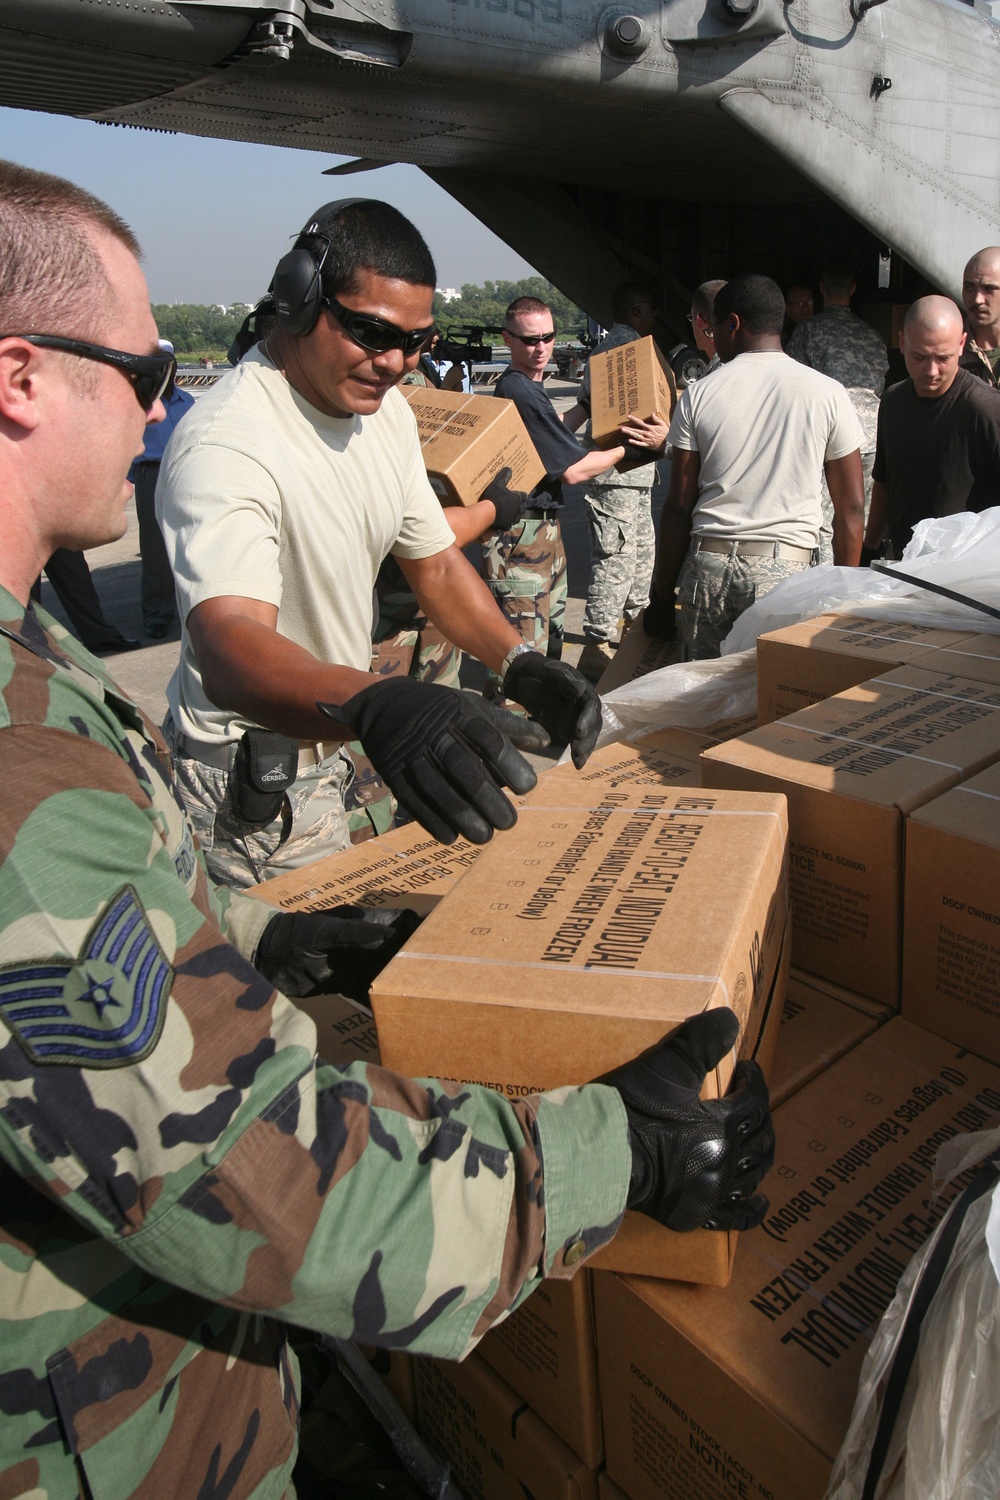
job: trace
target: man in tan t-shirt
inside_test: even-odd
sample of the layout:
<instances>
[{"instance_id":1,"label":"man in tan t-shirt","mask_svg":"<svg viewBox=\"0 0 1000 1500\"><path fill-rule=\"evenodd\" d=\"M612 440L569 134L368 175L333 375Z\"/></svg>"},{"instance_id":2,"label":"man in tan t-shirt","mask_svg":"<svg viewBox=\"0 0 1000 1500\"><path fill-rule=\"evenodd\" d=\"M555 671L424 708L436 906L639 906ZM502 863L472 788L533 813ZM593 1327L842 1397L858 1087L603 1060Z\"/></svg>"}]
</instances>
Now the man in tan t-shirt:
<instances>
[{"instance_id":1,"label":"man in tan t-shirt","mask_svg":"<svg viewBox=\"0 0 1000 1500\"><path fill-rule=\"evenodd\" d=\"M423 611L451 640L502 676L505 694L529 710L555 738L571 741L575 763L585 762L601 724L597 694L574 669L529 651L464 556L425 477L414 418L395 386L416 364L432 333L433 260L416 229L386 203L355 198L320 208L277 267L272 288L276 327L192 411L165 452L157 494L158 515L173 565L183 628L179 666L168 688L167 736L175 753L178 781L216 879L243 886L345 847L349 839L342 794L353 772L340 743L357 738L402 807L444 842L460 834L480 844L517 817L501 786L522 792L534 785L534 774L478 699L432 684L371 676L372 590L384 556L395 556Z\"/></svg>"},{"instance_id":2,"label":"man in tan t-shirt","mask_svg":"<svg viewBox=\"0 0 1000 1500\"><path fill-rule=\"evenodd\" d=\"M676 629L674 590L678 589L686 659L715 657L738 616L773 585L818 561L821 477L825 473L834 507L833 561L854 566L859 562L864 515L860 425L844 388L837 382L790 359L780 345L784 300L777 284L762 275L742 275L729 281L716 296L711 327L722 368L684 390L667 435L673 450L671 486L661 519L653 592L642 622L649 634L672 640Z\"/></svg>"}]
</instances>

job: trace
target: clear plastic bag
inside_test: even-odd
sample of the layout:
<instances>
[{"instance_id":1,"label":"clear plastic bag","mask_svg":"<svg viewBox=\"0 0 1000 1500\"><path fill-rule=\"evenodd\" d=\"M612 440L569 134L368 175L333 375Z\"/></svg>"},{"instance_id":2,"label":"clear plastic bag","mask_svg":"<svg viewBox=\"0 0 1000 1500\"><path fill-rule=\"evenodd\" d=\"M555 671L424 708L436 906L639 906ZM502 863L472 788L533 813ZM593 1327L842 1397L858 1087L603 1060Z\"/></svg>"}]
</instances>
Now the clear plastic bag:
<instances>
[{"instance_id":1,"label":"clear plastic bag","mask_svg":"<svg viewBox=\"0 0 1000 1500\"><path fill-rule=\"evenodd\" d=\"M919 1343L875 1494L876 1500L996 1500L1000 1493L1000 1282L994 1267L1000 1200L1000 1186L972 1203L963 1221L945 1271L922 1325ZM891 1365L920 1276L948 1219L944 1220L907 1267L893 1301L882 1318L864 1362L850 1425L836 1462L825 1500L861 1500ZM1000 1148L1000 1131L958 1137L939 1152L936 1177L943 1163L946 1179Z\"/></svg>"},{"instance_id":2,"label":"clear plastic bag","mask_svg":"<svg viewBox=\"0 0 1000 1500\"><path fill-rule=\"evenodd\" d=\"M629 739L667 727L709 731L728 721L740 721L756 714L756 665L754 649L736 656L693 662L679 662L642 676L613 690L602 699L603 725L598 742L599 747L617 740Z\"/></svg>"}]
</instances>

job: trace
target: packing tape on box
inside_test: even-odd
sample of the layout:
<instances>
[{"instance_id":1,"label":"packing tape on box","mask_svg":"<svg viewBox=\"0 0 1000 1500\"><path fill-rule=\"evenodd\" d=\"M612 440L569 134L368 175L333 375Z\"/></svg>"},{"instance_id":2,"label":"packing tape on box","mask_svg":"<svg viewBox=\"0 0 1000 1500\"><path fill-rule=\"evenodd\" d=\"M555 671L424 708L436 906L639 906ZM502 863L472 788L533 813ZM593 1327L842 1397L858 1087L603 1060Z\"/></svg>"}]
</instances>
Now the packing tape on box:
<instances>
[{"instance_id":1,"label":"packing tape on box","mask_svg":"<svg viewBox=\"0 0 1000 1500\"><path fill-rule=\"evenodd\" d=\"M807 726L792 723L790 719L779 720L782 728L797 730L810 735L816 739L830 739L871 750L881 751L902 758L910 758L955 771L962 775L964 767L908 751L899 750L890 745L868 740L863 740L834 733L828 730L813 729Z\"/></svg>"},{"instance_id":2,"label":"packing tape on box","mask_svg":"<svg viewBox=\"0 0 1000 1500\"><path fill-rule=\"evenodd\" d=\"M542 970L550 974L555 972L572 973L574 977L583 976L600 977L606 975L623 975L631 978L660 981L669 980L710 984L720 988L725 998L725 1005L729 1005L728 988L721 976L664 971L642 971L607 965L579 967L568 965L554 965L550 962L519 960L506 957L498 958L446 954L441 952L425 953L406 948L401 951L401 957L407 961L414 960L507 968Z\"/></svg>"},{"instance_id":3,"label":"packing tape on box","mask_svg":"<svg viewBox=\"0 0 1000 1500\"><path fill-rule=\"evenodd\" d=\"M891 688L902 688L906 691L924 697L932 697L973 706L992 708L999 708L1000 704L985 702L981 697L971 698L958 694L945 693L938 690L917 687L880 678L869 679L874 684L889 686ZM918 667L913 663L915 670L927 670Z\"/></svg>"},{"instance_id":4,"label":"packing tape on box","mask_svg":"<svg viewBox=\"0 0 1000 1500\"><path fill-rule=\"evenodd\" d=\"M958 791L990 800L1000 801L1000 796L975 788L970 787L964 784L960 784L951 790Z\"/></svg>"}]
</instances>

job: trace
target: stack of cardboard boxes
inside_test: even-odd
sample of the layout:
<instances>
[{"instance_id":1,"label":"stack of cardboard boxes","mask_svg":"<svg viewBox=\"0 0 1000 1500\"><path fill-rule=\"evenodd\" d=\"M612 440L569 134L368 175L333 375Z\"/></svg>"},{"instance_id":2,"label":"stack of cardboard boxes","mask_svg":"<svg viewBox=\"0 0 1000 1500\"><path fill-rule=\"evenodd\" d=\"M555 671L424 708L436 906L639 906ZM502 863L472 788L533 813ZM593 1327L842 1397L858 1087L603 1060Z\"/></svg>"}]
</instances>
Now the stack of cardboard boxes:
<instances>
[{"instance_id":1,"label":"stack of cardboard boxes","mask_svg":"<svg viewBox=\"0 0 1000 1500\"><path fill-rule=\"evenodd\" d=\"M617 1238L571 1281L547 1281L461 1365L417 1358L406 1386L423 1437L447 1457L465 1495L570 1500L821 1499L849 1417L863 1355L909 1259L931 1233L965 1179L933 1197L930 1172L938 1147L957 1133L1000 1125L1000 652L993 638L826 617L760 640L761 728L718 744L678 729L598 752L582 774L560 767L521 802L517 827L482 850L440 846L406 829L317 866L302 905L355 899L431 909L427 920L372 993L383 1061L402 1070L484 1082L508 1096L591 1078L649 1046L687 1014L729 1003L741 1018L740 1056L757 1056L770 1075L777 1145L766 1221L750 1233L674 1235L631 1213ZM260 893L286 907L300 902L279 880ZM725 1092L732 1059L708 1080L707 1095Z\"/></svg>"}]
</instances>

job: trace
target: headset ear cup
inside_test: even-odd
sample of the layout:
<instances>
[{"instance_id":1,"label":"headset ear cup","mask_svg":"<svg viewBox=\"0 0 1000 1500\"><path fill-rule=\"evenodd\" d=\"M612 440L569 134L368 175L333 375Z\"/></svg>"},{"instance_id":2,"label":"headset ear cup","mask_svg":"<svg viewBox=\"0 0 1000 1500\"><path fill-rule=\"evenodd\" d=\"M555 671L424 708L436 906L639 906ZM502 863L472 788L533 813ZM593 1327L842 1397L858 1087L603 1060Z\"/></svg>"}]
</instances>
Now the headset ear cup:
<instances>
[{"instance_id":1,"label":"headset ear cup","mask_svg":"<svg viewBox=\"0 0 1000 1500\"><path fill-rule=\"evenodd\" d=\"M322 294L320 268L313 254L305 248L296 247L283 256L276 268L271 288L278 322L289 333L296 336L308 334L315 326L319 317Z\"/></svg>"}]
</instances>

